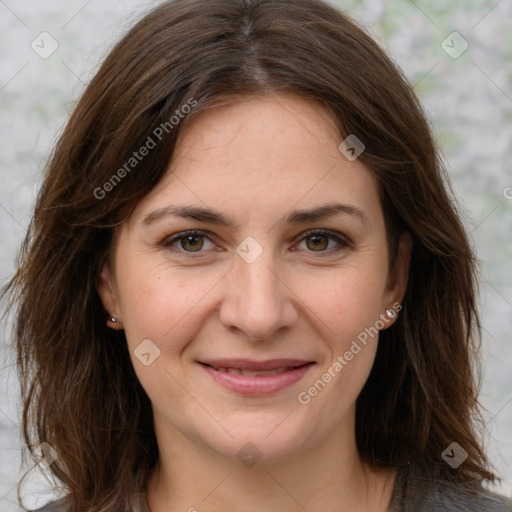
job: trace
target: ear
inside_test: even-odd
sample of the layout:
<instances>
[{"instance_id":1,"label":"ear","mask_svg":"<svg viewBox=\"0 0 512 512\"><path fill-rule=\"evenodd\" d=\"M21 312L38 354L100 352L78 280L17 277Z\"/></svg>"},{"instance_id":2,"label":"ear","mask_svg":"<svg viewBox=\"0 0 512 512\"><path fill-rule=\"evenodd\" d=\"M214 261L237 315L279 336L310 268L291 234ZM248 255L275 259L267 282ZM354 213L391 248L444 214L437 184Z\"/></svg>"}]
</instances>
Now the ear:
<instances>
[{"instance_id":1,"label":"ear","mask_svg":"<svg viewBox=\"0 0 512 512\"><path fill-rule=\"evenodd\" d=\"M398 313L406 290L408 278L413 243L411 235L407 232L402 234L399 243L397 253L394 264L390 269L383 299L383 309L390 309ZM386 319L387 327L390 327L399 315L395 314L392 318Z\"/></svg>"},{"instance_id":2,"label":"ear","mask_svg":"<svg viewBox=\"0 0 512 512\"><path fill-rule=\"evenodd\" d=\"M120 309L115 286L111 270L110 269L108 263L105 263L96 280L96 287L102 303L107 315L107 325L115 330L122 329L120 314ZM116 317L119 321L113 322L110 317Z\"/></svg>"}]
</instances>

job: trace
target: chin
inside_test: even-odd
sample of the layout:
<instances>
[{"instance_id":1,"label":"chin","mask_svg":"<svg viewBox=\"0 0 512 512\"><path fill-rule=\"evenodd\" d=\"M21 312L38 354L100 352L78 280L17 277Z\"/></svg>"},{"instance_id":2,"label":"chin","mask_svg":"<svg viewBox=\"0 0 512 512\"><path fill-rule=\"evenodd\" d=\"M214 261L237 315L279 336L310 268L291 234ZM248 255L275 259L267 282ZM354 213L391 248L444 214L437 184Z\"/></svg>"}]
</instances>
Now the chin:
<instances>
[{"instance_id":1,"label":"chin","mask_svg":"<svg viewBox=\"0 0 512 512\"><path fill-rule=\"evenodd\" d=\"M243 463L246 458L257 460L259 464L264 463L273 463L288 457L305 449L307 444L313 443L316 428L312 425L308 426L298 424L292 419L293 413L287 417L288 413L264 414L260 410L243 418L238 418L223 422L223 426L233 437L223 431L213 438L206 438L202 436L202 441L218 454L231 459L237 459Z\"/></svg>"}]
</instances>

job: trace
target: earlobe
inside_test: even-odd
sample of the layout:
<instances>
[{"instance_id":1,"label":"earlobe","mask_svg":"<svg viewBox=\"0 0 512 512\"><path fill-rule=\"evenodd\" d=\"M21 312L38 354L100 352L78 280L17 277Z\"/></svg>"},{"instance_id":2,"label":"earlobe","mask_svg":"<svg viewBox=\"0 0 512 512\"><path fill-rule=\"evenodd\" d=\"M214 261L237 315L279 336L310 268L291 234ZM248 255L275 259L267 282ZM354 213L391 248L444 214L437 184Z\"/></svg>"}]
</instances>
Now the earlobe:
<instances>
[{"instance_id":1,"label":"earlobe","mask_svg":"<svg viewBox=\"0 0 512 512\"><path fill-rule=\"evenodd\" d=\"M402 302L407 286L413 243L410 233L404 233L400 239L396 257L393 267L390 272L385 297L384 309L386 309L387 327L389 327L395 322L399 312L402 308ZM393 311L394 315L387 313Z\"/></svg>"},{"instance_id":2,"label":"earlobe","mask_svg":"<svg viewBox=\"0 0 512 512\"><path fill-rule=\"evenodd\" d=\"M98 275L96 281L96 288L100 297L101 301L106 312L106 321L108 326L117 330L122 329L119 317L119 305L111 271L108 264L106 262L101 271Z\"/></svg>"}]
</instances>

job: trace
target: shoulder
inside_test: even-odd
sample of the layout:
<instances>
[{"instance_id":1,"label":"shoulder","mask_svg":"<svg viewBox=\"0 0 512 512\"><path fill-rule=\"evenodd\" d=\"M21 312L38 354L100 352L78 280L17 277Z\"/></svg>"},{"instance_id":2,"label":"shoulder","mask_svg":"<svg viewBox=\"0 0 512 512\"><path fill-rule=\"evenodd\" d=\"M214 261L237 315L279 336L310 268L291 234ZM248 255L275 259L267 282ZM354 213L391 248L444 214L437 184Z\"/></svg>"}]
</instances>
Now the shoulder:
<instances>
[{"instance_id":1,"label":"shoulder","mask_svg":"<svg viewBox=\"0 0 512 512\"><path fill-rule=\"evenodd\" d=\"M420 476L407 469L400 469L397 473L392 504L388 512L512 512L512 500L505 497L484 489L478 482L461 484L441 480L437 480L427 476Z\"/></svg>"},{"instance_id":2,"label":"shoulder","mask_svg":"<svg viewBox=\"0 0 512 512\"><path fill-rule=\"evenodd\" d=\"M482 511L491 512L512 512L512 501L505 497L486 490L480 486L473 488L447 482L438 482L435 488L435 497L434 502L439 511L449 511L478 512Z\"/></svg>"}]
</instances>

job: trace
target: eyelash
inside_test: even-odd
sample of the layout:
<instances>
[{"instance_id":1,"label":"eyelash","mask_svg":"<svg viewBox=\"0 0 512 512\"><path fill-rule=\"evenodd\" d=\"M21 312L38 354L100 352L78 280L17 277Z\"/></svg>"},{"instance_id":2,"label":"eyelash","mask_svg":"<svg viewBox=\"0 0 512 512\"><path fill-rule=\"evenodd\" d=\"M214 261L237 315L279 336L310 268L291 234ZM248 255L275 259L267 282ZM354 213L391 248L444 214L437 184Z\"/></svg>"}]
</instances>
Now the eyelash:
<instances>
[{"instance_id":1,"label":"eyelash","mask_svg":"<svg viewBox=\"0 0 512 512\"><path fill-rule=\"evenodd\" d=\"M307 252L325 254L329 255L336 254L345 248L349 248L352 247L351 243L345 238L336 233L329 230L310 230L305 232L299 242L301 242L307 238L315 236L326 236L336 241L339 245L339 247L317 251L309 251ZM207 232L199 230L190 230L182 232L176 234L163 240L160 245L165 248L168 248L175 243L190 236L198 237L202 236L211 240ZM184 249L180 249L179 251L191 258L198 257L206 251L199 251L195 252L191 251L185 251Z\"/></svg>"}]
</instances>

